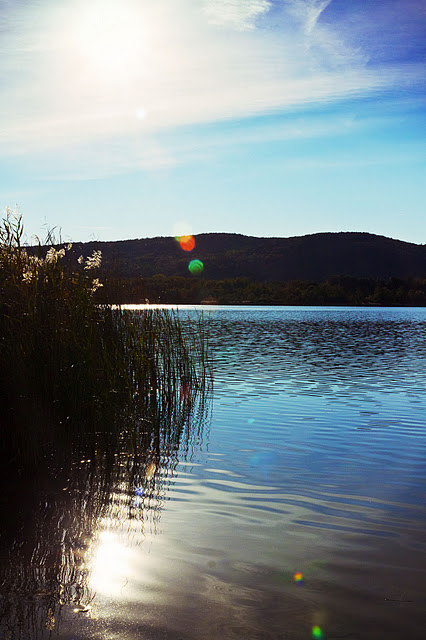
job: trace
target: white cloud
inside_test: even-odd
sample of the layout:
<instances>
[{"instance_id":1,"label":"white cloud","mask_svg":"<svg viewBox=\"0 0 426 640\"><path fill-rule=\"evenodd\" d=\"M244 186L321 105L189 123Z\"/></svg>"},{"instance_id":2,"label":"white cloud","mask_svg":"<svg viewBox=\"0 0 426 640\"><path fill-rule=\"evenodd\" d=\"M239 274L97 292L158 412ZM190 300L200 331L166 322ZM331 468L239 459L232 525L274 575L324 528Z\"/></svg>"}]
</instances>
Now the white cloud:
<instances>
[{"instance_id":1,"label":"white cloud","mask_svg":"<svg viewBox=\"0 0 426 640\"><path fill-rule=\"evenodd\" d=\"M70 175L94 175L150 166L169 167L179 161L179 152L157 142L155 136L168 129L255 115L302 105L333 101L353 95L365 95L412 80L419 73L416 68L381 67L371 71L366 64L366 56L344 43L339 29L321 19L330 0L286 0L280 4L282 20L266 29L272 3L266 0L206 0L202 6L198 0L163 0L160 4L144 0L107 0L88 2L69 0L64 3L44 0L31 8L28 4L8 4L4 19L7 29L0 34L0 150L2 156L36 153L52 159L52 168L69 166ZM53 159L61 153L60 164Z\"/></svg>"},{"instance_id":2,"label":"white cloud","mask_svg":"<svg viewBox=\"0 0 426 640\"><path fill-rule=\"evenodd\" d=\"M316 26L319 18L322 13L330 4L332 0L285 0L285 4L289 13L293 15L301 22L303 29L306 33L311 33Z\"/></svg>"},{"instance_id":3,"label":"white cloud","mask_svg":"<svg viewBox=\"0 0 426 640\"><path fill-rule=\"evenodd\" d=\"M209 22L215 25L230 27L241 31L254 29L256 21L261 15L267 13L271 7L271 3L267 0L205 0L204 12Z\"/></svg>"}]
</instances>

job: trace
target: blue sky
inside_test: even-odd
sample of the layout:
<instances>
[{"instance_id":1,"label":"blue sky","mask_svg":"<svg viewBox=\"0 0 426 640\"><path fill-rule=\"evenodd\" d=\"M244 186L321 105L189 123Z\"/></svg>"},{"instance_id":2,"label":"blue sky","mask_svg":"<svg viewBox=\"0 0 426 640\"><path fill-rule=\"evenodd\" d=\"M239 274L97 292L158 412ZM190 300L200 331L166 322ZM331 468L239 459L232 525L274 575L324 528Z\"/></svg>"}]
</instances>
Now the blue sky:
<instances>
[{"instance_id":1,"label":"blue sky","mask_svg":"<svg viewBox=\"0 0 426 640\"><path fill-rule=\"evenodd\" d=\"M30 241L32 234L42 235L44 225L60 227L66 240L107 240L221 231L260 236L291 236L326 231L366 231L419 243L426 243L425 204L426 60L426 5L424 0L178 0L42 0L33 4L23 0L0 0L0 207L19 205Z\"/></svg>"}]
</instances>

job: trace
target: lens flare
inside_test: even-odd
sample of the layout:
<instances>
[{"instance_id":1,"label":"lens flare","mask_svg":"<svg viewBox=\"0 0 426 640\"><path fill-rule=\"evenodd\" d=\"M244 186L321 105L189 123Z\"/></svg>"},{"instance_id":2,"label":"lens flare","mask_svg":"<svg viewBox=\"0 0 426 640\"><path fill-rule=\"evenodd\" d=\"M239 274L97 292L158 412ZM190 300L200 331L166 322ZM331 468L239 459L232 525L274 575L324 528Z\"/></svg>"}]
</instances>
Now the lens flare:
<instances>
[{"instance_id":1,"label":"lens flare","mask_svg":"<svg viewBox=\"0 0 426 640\"><path fill-rule=\"evenodd\" d=\"M146 118L147 114L146 110L143 108L138 108L136 111L136 116L139 120L143 120Z\"/></svg>"},{"instance_id":2,"label":"lens flare","mask_svg":"<svg viewBox=\"0 0 426 640\"><path fill-rule=\"evenodd\" d=\"M193 236L191 235L185 235L179 237L179 243L181 247L184 251L192 251L195 247L195 240Z\"/></svg>"},{"instance_id":3,"label":"lens flare","mask_svg":"<svg viewBox=\"0 0 426 640\"><path fill-rule=\"evenodd\" d=\"M324 638L324 635L320 627L316 625L312 627L312 638L317 639L315 640L320 640Z\"/></svg>"},{"instance_id":4,"label":"lens flare","mask_svg":"<svg viewBox=\"0 0 426 640\"><path fill-rule=\"evenodd\" d=\"M172 234L175 239L179 242L179 238L183 236L188 236L192 235L192 227L186 220L181 220L176 222L173 226L173 230Z\"/></svg>"},{"instance_id":5,"label":"lens flare","mask_svg":"<svg viewBox=\"0 0 426 640\"><path fill-rule=\"evenodd\" d=\"M148 466L146 470L146 478L149 482L154 477L156 469L156 465L155 462L151 462Z\"/></svg>"},{"instance_id":6,"label":"lens flare","mask_svg":"<svg viewBox=\"0 0 426 640\"><path fill-rule=\"evenodd\" d=\"M180 396L181 401L187 402L191 399L192 393L192 388L190 384L186 383L182 383L179 390Z\"/></svg>"},{"instance_id":7,"label":"lens flare","mask_svg":"<svg viewBox=\"0 0 426 640\"><path fill-rule=\"evenodd\" d=\"M303 583L303 574L300 572L296 572L294 575L294 579L296 583L300 584Z\"/></svg>"},{"instance_id":8,"label":"lens flare","mask_svg":"<svg viewBox=\"0 0 426 640\"><path fill-rule=\"evenodd\" d=\"M202 261L195 259L190 262L188 266L189 271L194 275L198 275L202 273L204 268Z\"/></svg>"}]
</instances>

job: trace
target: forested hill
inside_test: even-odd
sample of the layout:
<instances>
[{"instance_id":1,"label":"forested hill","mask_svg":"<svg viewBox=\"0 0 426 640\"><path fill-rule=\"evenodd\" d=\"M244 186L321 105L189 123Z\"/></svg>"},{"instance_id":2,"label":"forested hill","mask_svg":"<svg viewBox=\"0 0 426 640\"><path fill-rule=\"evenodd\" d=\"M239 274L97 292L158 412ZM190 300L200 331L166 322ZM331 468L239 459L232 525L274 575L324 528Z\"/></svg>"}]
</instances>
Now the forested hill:
<instances>
[{"instance_id":1,"label":"forested hill","mask_svg":"<svg viewBox=\"0 0 426 640\"><path fill-rule=\"evenodd\" d=\"M157 274L193 278L188 269L188 262L193 259L200 259L204 265L203 278L215 280L243 277L259 282L285 282L297 280L323 282L332 276L343 275L361 278L426 278L426 246L405 242L367 233L343 232L339 233L320 233L298 237L282 238L258 238L238 234L218 233L202 234L195 237L196 246L192 252L183 251L176 239L163 237L110 242L93 242L74 245L73 250L87 256L94 248L102 251L104 265L112 275L121 278L151 277Z\"/></svg>"}]
</instances>

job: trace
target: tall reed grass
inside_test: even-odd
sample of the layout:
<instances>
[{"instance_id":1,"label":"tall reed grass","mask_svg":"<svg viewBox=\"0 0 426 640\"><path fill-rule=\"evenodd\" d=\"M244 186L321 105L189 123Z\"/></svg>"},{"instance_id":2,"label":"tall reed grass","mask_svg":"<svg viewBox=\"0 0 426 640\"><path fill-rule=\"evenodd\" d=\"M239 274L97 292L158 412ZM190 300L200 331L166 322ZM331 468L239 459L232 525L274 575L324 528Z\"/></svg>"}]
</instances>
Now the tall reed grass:
<instances>
[{"instance_id":1,"label":"tall reed grass","mask_svg":"<svg viewBox=\"0 0 426 640\"><path fill-rule=\"evenodd\" d=\"M31 249L22 246L23 229L21 217L8 208L0 225L0 392L1 448L18 460L37 461L46 451L64 449L69 442L85 442L94 447L126 435L136 448L140 434L149 429L153 437L162 438L162 447L167 445L167 425L181 428L211 383L211 371L205 329L201 320L185 327L175 313L159 310L145 310L137 313L96 303L96 292L100 287L101 253L95 250L91 256L77 256L70 245L56 244L50 235L50 248L41 244Z\"/></svg>"}]
</instances>

